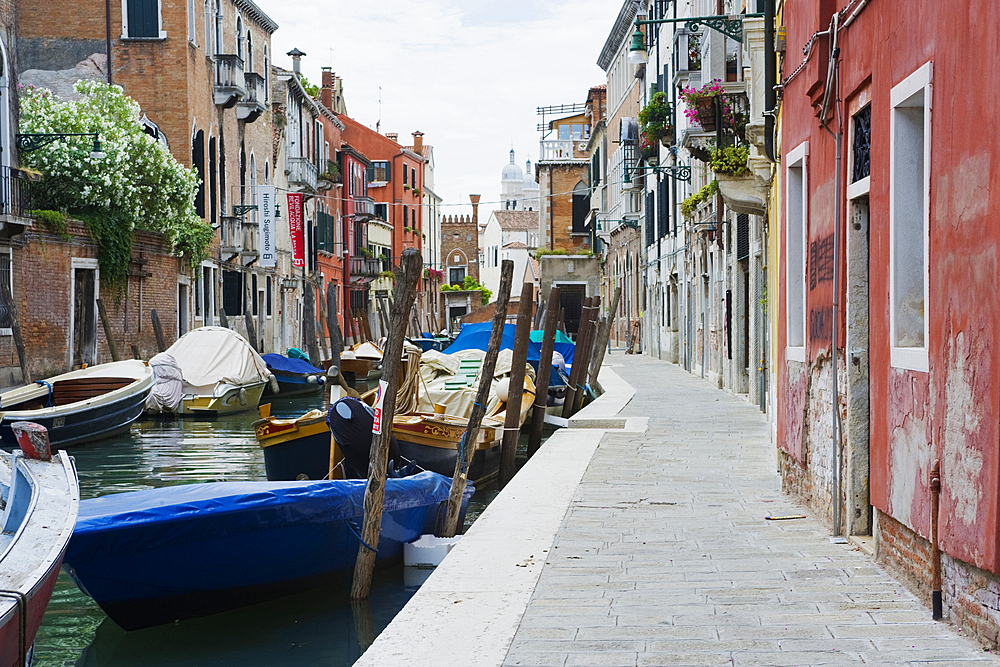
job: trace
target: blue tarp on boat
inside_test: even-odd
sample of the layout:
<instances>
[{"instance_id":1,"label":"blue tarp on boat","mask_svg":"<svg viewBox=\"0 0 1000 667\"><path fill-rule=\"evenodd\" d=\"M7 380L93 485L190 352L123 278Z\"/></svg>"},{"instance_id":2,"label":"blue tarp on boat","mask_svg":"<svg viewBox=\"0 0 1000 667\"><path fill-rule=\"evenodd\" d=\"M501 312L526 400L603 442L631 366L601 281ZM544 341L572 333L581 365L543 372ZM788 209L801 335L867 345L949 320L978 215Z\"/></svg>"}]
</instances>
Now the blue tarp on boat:
<instances>
[{"instance_id":1,"label":"blue tarp on boat","mask_svg":"<svg viewBox=\"0 0 1000 667\"><path fill-rule=\"evenodd\" d=\"M315 374L324 375L324 371L311 365L305 360L294 358L290 358L280 354L274 353L261 355L270 370L289 373L310 374Z\"/></svg>"},{"instance_id":2,"label":"blue tarp on boat","mask_svg":"<svg viewBox=\"0 0 1000 667\"><path fill-rule=\"evenodd\" d=\"M449 354L462 350L477 349L486 352L492 331L492 322L464 325L453 343L442 352ZM542 332L538 332L538 340L534 340L536 332L531 332L527 360L537 371L540 356ZM575 344L571 342L562 342L558 334L553 349L562 355L567 365L571 365L575 348ZM504 327L500 349L513 349L516 325L508 322Z\"/></svg>"}]
</instances>

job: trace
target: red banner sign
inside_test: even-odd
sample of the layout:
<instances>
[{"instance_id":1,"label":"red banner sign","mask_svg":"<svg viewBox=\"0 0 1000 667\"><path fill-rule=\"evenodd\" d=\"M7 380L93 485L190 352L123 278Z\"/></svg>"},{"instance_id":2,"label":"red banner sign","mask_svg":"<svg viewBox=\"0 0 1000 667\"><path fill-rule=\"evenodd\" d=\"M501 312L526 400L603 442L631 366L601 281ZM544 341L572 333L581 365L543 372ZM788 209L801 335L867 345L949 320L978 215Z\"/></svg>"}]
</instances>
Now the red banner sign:
<instances>
[{"instance_id":1,"label":"red banner sign","mask_svg":"<svg viewBox=\"0 0 1000 667\"><path fill-rule=\"evenodd\" d=\"M298 267L305 267L303 231L303 195L299 193L289 193L287 196L288 207L287 207L293 255L293 266Z\"/></svg>"}]
</instances>

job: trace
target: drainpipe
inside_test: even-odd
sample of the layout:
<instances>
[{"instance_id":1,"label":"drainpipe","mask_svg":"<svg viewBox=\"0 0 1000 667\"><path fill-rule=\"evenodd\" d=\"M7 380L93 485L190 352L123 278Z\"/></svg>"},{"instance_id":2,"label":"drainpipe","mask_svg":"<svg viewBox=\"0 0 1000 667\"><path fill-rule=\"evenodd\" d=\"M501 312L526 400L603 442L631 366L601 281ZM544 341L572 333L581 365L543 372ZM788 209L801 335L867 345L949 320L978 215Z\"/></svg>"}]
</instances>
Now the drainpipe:
<instances>
[{"instance_id":1,"label":"drainpipe","mask_svg":"<svg viewBox=\"0 0 1000 667\"><path fill-rule=\"evenodd\" d=\"M830 28L831 54L826 90L820 114L821 126L834 138L836 155L835 177L834 259L831 348L832 379L833 435L833 528L834 538L841 536L842 524L840 496L841 488L841 458L840 453L841 431L839 405L838 360L837 355L839 322L840 268L839 255L841 228L842 125L839 95L839 76L838 15L834 13ZM835 134L829 127L826 120L829 106L832 102L837 116L838 128Z\"/></svg>"},{"instance_id":2,"label":"drainpipe","mask_svg":"<svg viewBox=\"0 0 1000 667\"><path fill-rule=\"evenodd\" d=\"M943 616L942 601L942 590L940 551L938 540L938 529L939 501L941 485L940 480L940 460L935 460L930 476L931 502L931 516L930 535L932 562L932 619L941 620Z\"/></svg>"},{"instance_id":3,"label":"drainpipe","mask_svg":"<svg viewBox=\"0 0 1000 667\"><path fill-rule=\"evenodd\" d=\"M111 30L110 0L105 0L106 20L106 38L107 78L109 86L113 83L112 70Z\"/></svg>"},{"instance_id":4,"label":"drainpipe","mask_svg":"<svg viewBox=\"0 0 1000 667\"><path fill-rule=\"evenodd\" d=\"M764 58L765 80L765 116L764 149L765 155L772 163L776 162L774 151L774 137L776 106L777 98L775 89L776 81L776 57L774 41L775 0L764 0L764 19L765 41Z\"/></svg>"}]
</instances>

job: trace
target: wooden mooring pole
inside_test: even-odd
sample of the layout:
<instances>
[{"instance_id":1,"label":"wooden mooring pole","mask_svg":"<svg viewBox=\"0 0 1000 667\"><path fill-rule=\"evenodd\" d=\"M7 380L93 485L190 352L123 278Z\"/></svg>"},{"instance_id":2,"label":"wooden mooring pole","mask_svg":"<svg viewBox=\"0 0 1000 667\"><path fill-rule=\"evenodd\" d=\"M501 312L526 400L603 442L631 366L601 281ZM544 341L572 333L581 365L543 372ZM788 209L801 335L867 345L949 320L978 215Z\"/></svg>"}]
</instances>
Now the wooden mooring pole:
<instances>
[{"instance_id":1,"label":"wooden mooring pole","mask_svg":"<svg viewBox=\"0 0 1000 667\"><path fill-rule=\"evenodd\" d=\"M513 260L502 260L501 278L498 290L490 340L480 373L481 380L465 434L456 457L456 464L444 522L438 536L451 537L456 536L462 500L468 479L468 471L476 448L481 422L484 416L503 333L513 273Z\"/></svg>"},{"instance_id":2,"label":"wooden mooring pole","mask_svg":"<svg viewBox=\"0 0 1000 667\"><path fill-rule=\"evenodd\" d=\"M583 350L586 344L587 328L593 301L593 297L586 297L579 321L569 381L566 392L561 417L566 418L571 417L578 387L581 383L580 376L583 369L580 363L583 356Z\"/></svg>"},{"instance_id":3,"label":"wooden mooring pole","mask_svg":"<svg viewBox=\"0 0 1000 667\"><path fill-rule=\"evenodd\" d=\"M516 473L516 451L520 428L520 419L527 353L530 336L532 303L534 288L532 283L523 283L520 298L515 333L515 339L512 355L512 364L508 387L508 394L501 450L501 456L499 472L499 487L501 491Z\"/></svg>"},{"instance_id":4,"label":"wooden mooring pole","mask_svg":"<svg viewBox=\"0 0 1000 667\"><path fill-rule=\"evenodd\" d=\"M12 334L22 376L22 382L29 385L32 381L27 365L27 357L22 335L19 316L19 310L13 299L9 282L3 281L0 285L0 301L10 314Z\"/></svg>"},{"instance_id":5,"label":"wooden mooring pole","mask_svg":"<svg viewBox=\"0 0 1000 667\"><path fill-rule=\"evenodd\" d=\"M589 372L589 381L592 385L596 384L600 386L597 380L609 342L614 315L618 307L621 295L621 286L617 286L615 291L610 308L607 315L601 318L597 338L593 347L593 354Z\"/></svg>"},{"instance_id":6,"label":"wooden mooring pole","mask_svg":"<svg viewBox=\"0 0 1000 667\"><path fill-rule=\"evenodd\" d=\"M247 340L250 344L253 350L259 354L263 353L259 348L259 344L257 339L255 323L253 317L249 308L244 310L244 317L247 334Z\"/></svg>"},{"instance_id":7,"label":"wooden mooring pole","mask_svg":"<svg viewBox=\"0 0 1000 667\"><path fill-rule=\"evenodd\" d=\"M364 522L350 595L352 599L368 598L379 539L383 510L387 461L401 368L406 323L415 298L417 282L422 273L422 259L419 249L409 248L403 251L400 266L397 270L396 293L386 348L383 358L383 373L382 380L385 384L380 420L381 429L372 437L369 477L364 499Z\"/></svg>"},{"instance_id":8,"label":"wooden mooring pole","mask_svg":"<svg viewBox=\"0 0 1000 667\"><path fill-rule=\"evenodd\" d=\"M600 296L594 296L586 330L586 339L583 345L582 355L580 362L582 366L578 381L577 391L574 396L574 402L572 411L573 415L580 410L585 399L588 377L594 342L597 332L597 322L600 309ZM574 367L576 364L576 353L582 352L578 348L574 356Z\"/></svg>"},{"instance_id":9,"label":"wooden mooring pole","mask_svg":"<svg viewBox=\"0 0 1000 667\"><path fill-rule=\"evenodd\" d=\"M545 319L538 371L536 378L536 392L527 452L529 459L540 447L546 409L548 391L550 380L555 337L559 311L560 288L555 286L550 289L545 315Z\"/></svg>"},{"instance_id":10,"label":"wooden mooring pole","mask_svg":"<svg viewBox=\"0 0 1000 667\"><path fill-rule=\"evenodd\" d=\"M112 360L116 362L121 360L108 316L102 299L99 298L96 300L99 314L105 334Z\"/></svg>"},{"instance_id":11,"label":"wooden mooring pole","mask_svg":"<svg viewBox=\"0 0 1000 667\"><path fill-rule=\"evenodd\" d=\"M331 365L340 367L340 355L342 348L342 341L338 324L336 309L336 288L334 284L330 283L327 288L326 300L327 306L326 311L327 325L330 334L331 352Z\"/></svg>"},{"instance_id":12,"label":"wooden mooring pole","mask_svg":"<svg viewBox=\"0 0 1000 667\"><path fill-rule=\"evenodd\" d=\"M164 352L167 348L162 328L156 309L151 309L150 314L156 340L158 352Z\"/></svg>"}]
</instances>

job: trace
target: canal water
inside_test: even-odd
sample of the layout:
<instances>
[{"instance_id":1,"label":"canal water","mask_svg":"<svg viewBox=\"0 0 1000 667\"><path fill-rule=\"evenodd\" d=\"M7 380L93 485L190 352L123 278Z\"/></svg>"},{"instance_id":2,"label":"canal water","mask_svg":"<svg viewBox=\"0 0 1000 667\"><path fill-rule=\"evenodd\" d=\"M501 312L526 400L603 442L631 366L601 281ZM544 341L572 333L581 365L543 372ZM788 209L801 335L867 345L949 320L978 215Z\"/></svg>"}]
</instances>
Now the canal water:
<instances>
[{"instance_id":1,"label":"canal water","mask_svg":"<svg viewBox=\"0 0 1000 667\"><path fill-rule=\"evenodd\" d=\"M420 584L416 577L401 566L376 574L369 601L351 606L344 585L321 589L245 609L132 632L124 632L62 572L35 642L33 665L37 667L156 665L186 666L307 665L320 664L333 667L351 665L413 595ZM250 427L258 414L254 411L210 421L147 421L134 424L129 435L71 449L74 455L83 499L120 492L196 482L265 480L264 460ZM292 418L322 404L321 395L272 402L272 415ZM478 489L466 517L467 527L497 493L495 488Z\"/></svg>"}]
</instances>

